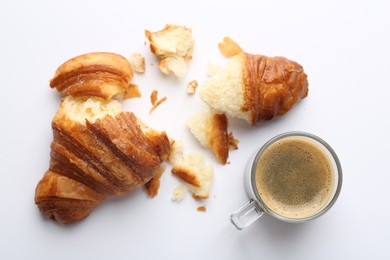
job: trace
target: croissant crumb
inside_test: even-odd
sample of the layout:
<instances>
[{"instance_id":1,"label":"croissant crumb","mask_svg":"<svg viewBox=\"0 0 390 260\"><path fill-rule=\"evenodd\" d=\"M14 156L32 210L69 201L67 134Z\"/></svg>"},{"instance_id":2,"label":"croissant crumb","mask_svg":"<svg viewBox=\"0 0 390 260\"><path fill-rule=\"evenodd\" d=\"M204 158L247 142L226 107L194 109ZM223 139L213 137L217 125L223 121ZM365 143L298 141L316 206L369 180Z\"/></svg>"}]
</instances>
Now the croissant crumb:
<instances>
[{"instance_id":1,"label":"croissant crumb","mask_svg":"<svg viewBox=\"0 0 390 260\"><path fill-rule=\"evenodd\" d=\"M229 37L224 37L223 41L218 44L218 46L222 54L226 57L232 57L236 55L244 52L240 46L233 40Z\"/></svg>"},{"instance_id":2,"label":"croissant crumb","mask_svg":"<svg viewBox=\"0 0 390 260\"><path fill-rule=\"evenodd\" d=\"M205 160L202 154L198 153L182 153L176 160L171 170L172 174L181 180L188 189L192 193L192 197L197 200L208 199L210 192L213 179L213 167L205 164Z\"/></svg>"}]
</instances>

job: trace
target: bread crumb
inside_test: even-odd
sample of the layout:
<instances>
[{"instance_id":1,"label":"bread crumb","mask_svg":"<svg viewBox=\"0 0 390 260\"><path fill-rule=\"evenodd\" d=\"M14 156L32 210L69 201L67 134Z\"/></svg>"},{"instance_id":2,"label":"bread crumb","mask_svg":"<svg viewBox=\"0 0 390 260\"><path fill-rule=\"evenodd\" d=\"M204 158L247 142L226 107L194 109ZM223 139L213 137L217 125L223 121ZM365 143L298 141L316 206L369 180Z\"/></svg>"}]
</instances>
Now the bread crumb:
<instances>
[{"instance_id":1,"label":"bread crumb","mask_svg":"<svg viewBox=\"0 0 390 260\"><path fill-rule=\"evenodd\" d=\"M228 37L224 37L223 41L218 44L218 46L222 54L226 57L232 57L236 55L244 52L240 46L233 40L230 37L226 36Z\"/></svg>"},{"instance_id":2,"label":"bread crumb","mask_svg":"<svg viewBox=\"0 0 390 260\"><path fill-rule=\"evenodd\" d=\"M207 209L206 206L202 205L202 206L197 207L197 211L202 212L206 212Z\"/></svg>"},{"instance_id":3,"label":"bread crumb","mask_svg":"<svg viewBox=\"0 0 390 260\"><path fill-rule=\"evenodd\" d=\"M141 92L140 92L137 84L130 83L125 91L123 95L125 99L130 98L134 98L139 97L141 96Z\"/></svg>"},{"instance_id":4,"label":"bread crumb","mask_svg":"<svg viewBox=\"0 0 390 260\"><path fill-rule=\"evenodd\" d=\"M167 97L163 96L165 97L163 97L155 103L151 109L150 109L149 113L151 113L162 103L167 100Z\"/></svg>"},{"instance_id":5,"label":"bread crumb","mask_svg":"<svg viewBox=\"0 0 390 260\"><path fill-rule=\"evenodd\" d=\"M186 192L186 188L183 184L179 184L173 191L172 198L172 200L176 202L180 202L185 196Z\"/></svg>"},{"instance_id":6,"label":"bread crumb","mask_svg":"<svg viewBox=\"0 0 390 260\"><path fill-rule=\"evenodd\" d=\"M154 105L156 104L157 100L158 90L153 90L150 96L151 104Z\"/></svg>"},{"instance_id":7,"label":"bread crumb","mask_svg":"<svg viewBox=\"0 0 390 260\"><path fill-rule=\"evenodd\" d=\"M166 166L164 165L162 165L154 177L150 180L144 186L149 197L154 198L158 193L158 191L160 187L160 179L166 168Z\"/></svg>"},{"instance_id":8,"label":"bread crumb","mask_svg":"<svg viewBox=\"0 0 390 260\"><path fill-rule=\"evenodd\" d=\"M196 90L197 86L198 88L198 84L197 80L194 80L190 82L187 85L187 93L190 94L195 94Z\"/></svg>"},{"instance_id":9,"label":"bread crumb","mask_svg":"<svg viewBox=\"0 0 390 260\"><path fill-rule=\"evenodd\" d=\"M192 35L192 29L183 26L173 25L166 25L162 30L155 32L150 32L149 30L145 30L145 35L148 39L150 43L150 48L152 53L158 56L160 60L159 65L160 70L165 74L168 75L172 73L179 78L183 77L187 70L187 63L192 59L192 55L194 44L194 39Z\"/></svg>"},{"instance_id":10,"label":"bread crumb","mask_svg":"<svg viewBox=\"0 0 390 260\"><path fill-rule=\"evenodd\" d=\"M157 101L158 97L157 98L158 92L158 90L153 90L150 96L150 99L153 106L152 107L149 112L149 113L154 112L152 111L158 107L156 106L158 106L162 103L168 98L164 97Z\"/></svg>"},{"instance_id":11,"label":"bread crumb","mask_svg":"<svg viewBox=\"0 0 390 260\"><path fill-rule=\"evenodd\" d=\"M197 200L208 199L209 197L211 186L213 179L213 167L210 165L206 165L203 154L199 153L183 153L177 160L173 166L171 170L172 174L180 179L186 186L191 193L193 198Z\"/></svg>"},{"instance_id":12,"label":"bread crumb","mask_svg":"<svg viewBox=\"0 0 390 260\"><path fill-rule=\"evenodd\" d=\"M129 59L130 63L133 70L138 73L144 73L145 71L145 60L143 56L139 53L131 53Z\"/></svg>"}]
</instances>

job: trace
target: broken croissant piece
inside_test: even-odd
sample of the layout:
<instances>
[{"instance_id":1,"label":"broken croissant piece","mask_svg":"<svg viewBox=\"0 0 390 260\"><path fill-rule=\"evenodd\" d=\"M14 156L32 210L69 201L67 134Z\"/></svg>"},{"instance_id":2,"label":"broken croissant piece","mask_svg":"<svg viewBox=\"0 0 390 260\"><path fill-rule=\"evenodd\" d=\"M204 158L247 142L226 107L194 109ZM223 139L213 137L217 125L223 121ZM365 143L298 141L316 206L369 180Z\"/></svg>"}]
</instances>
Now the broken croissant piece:
<instances>
[{"instance_id":1,"label":"broken croissant piece","mask_svg":"<svg viewBox=\"0 0 390 260\"><path fill-rule=\"evenodd\" d=\"M113 97L124 99L128 98L139 97L140 93L137 86L130 83L133 76L133 71L128 60L122 56L117 54L105 52L96 52L81 55L73 58L60 65L56 71L54 76L50 81L50 87L55 88L61 93L75 97L97 97L109 100Z\"/></svg>"},{"instance_id":2,"label":"broken croissant piece","mask_svg":"<svg viewBox=\"0 0 390 260\"><path fill-rule=\"evenodd\" d=\"M218 44L218 46L221 52L224 56L229 58L244 52L240 46L233 40L230 37L226 36L228 37L224 37L223 41Z\"/></svg>"},{"instance_id":3,"label":"broken croissant piece","mask_svg":"<svg viewBox=\"0 0 390 260\"><path fill-rule=\"evenodd\" d=\"M282 57L269 57L261 55L254 55L246 53L241 53L231 58L224 67L219 70L216 74L203 84L200 90L200 98L212 108L225 113L230 116L240 118L245 120L253 126L259 121L268 120L286 113L299 101L307 96L308 92L308 84L307 77L301 65L295 62Z\"/></svg>"},{"instance_id":4,"label":"broken croissant piece","mask_svg":"<svg viewBox=\"0 0 390 260\"><path fill-rule=\"evenodd\" d=\"M151 52L160 58L159 67L162 72L167 75L172 73L179 78L183 78L187 70L187 64L192 58L194 44L194 40L192 34L192 29L183 26L173 25L166 25L162 30L155 32L151 32L145 29L145 36L149 39Z\"/></svg>"},{"instance_id":5,"label":"broken croissant piece","mask_svg":"<svg viewBox=\"0 0 390 260\"><path fill-rule=\"evenodd\" d=\"M131 53L129 57L129 61L131 65L132 70L138 73L144 73L145 71L145 58L139 53Z\"/></svg>"},{"instance_id":6,"label":"broken croissant piece","mask_svg":"<svg viewBox=\"0 0 390 260\"><path fill-rule=\"evenodd\" d=\"M187 93L191 95L194 94L195 94L196 90L197 86L198 88L198 84L197 80L194 80L190 81L187 85Z\"/></svg>"},{"instance_id":7,"label":"broken croissant piece","mask_svg":"<svg viewBox=\"0 0 390 260\"><path fill-rule=\"evenodd\" d=\"M77 222L88 216L93 209L109 196L114 195L121 196L134 189L142 186L161 172L161 164L163 160L167 160L170 150L170 142L165 132L159 132L147 127L132 112L122 112L122 108L118 100L106 101L96 98L83 99L67 96L62 100L61 105L52 122L53 136L51 148L49 169L36 187L35 202L45 216L59 223L70 224Z\"/></svg>"},{"instance_id":8,"label":"broken croissant piece","mask_svg":"<svg viewBox=\"0 0 390 260\"><path fill-rule=\"evenodd\" d=\"M205 160L203 154L194 152L192 153L184 153L179 156L175 161L173 166L171 170L172 174L183 181L188 190L192 193L192 197L197 200L208 199L210 194L211 187L213 180L213 166L205 164Z\"/></svg>"},{"instance_id":9,"label":"broken croissant piece","mask_svg":"<svg viewBox=\"0 0 390 260\"><path fill-rule=\"evenodd\" d=\"M192 193L192 197L197 200L208 199L210 192L213 180L213 167L210 165L206 165L204 157L202 153L196 152L188 153L184 153L184 143L181 141L174 141L171 146L170 155L169 153L168 161L172 166L171 172L175 176L180 179L187 189ZM184 196L182 188L176 188L174 192L172 199L176 201L180 201Z\"/></svg>"},{"instance_id":10,"label":"broken croissant piece","mask_svg":"<svg viewBox=\"0 0 390 260\"><path fill-rule=\"evenodd\" d=\"M228 120L225 114L220 114L205 110L203 110L192 116L187 119L187 125L191 132L193 134L203 147L210 148L220 164L226 164L227 162L229 152L230 144L234 138L232 134L228 134L227 125L228 127Z\"/></svg>"}]
</instances>

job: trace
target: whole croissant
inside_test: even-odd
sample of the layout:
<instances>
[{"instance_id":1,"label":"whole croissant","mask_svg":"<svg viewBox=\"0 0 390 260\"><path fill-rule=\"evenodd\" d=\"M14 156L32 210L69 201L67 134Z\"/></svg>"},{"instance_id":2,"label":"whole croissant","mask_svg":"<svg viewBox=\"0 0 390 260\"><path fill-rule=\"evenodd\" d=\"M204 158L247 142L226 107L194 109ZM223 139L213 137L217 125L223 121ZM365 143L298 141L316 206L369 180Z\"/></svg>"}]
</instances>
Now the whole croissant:
<instances>
[{"instance_id":1,"label":"whole croissant","mask_svg":"<svg viewBox=\"0 0 390 260\"><path fill-rule=\"evenodd\" d=\"M129 93L136 93L134 88L129 88L132 72L129 64L123 57L110 53L90 53L73 58L60 66L51 82L60 92L70 95L63 98L60 106L52 122L53 138L51 145L50 166L38 184L35 191L35 202L43 215L59 223L70 224L77 222L88 216L95 207L111 195L121 196L136 188L143 186L157 174L161 172L161 162L167 159L170 151L170 142L165 132L159 132L147 127L132 112L122 112L122 106L117 100L109 100L113 97L125 98L132 97ZM129 75L123 77L119 75Z\"/></svg>"},{"instance_id":2,"label":"whole croissant","mask_svg":"<svg viewBox=\"0 0 390 260\"><path fill-rule=\"evenodd\" d=\"M295 62L282 57L269 57L261 55L254 55L242 52L236 55L221 69L200 88L200 98L211 107L217 110L225 113L233 117L241 118L247 121L252 125L259 121L269 120L277 116L282 115L289 111L297 102L307 96L308 92L308 84L307 77L301 65Z\"/></svg>"}]
</instances>

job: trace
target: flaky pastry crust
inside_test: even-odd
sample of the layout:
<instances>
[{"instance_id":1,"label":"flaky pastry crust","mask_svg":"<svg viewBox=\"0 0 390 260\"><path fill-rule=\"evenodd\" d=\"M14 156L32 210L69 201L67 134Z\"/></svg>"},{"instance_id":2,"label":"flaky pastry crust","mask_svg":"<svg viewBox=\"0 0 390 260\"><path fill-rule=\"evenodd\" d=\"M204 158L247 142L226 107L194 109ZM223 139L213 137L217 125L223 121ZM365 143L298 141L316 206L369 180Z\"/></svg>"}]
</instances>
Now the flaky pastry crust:
<instances>
[{"instance_id":1,"label":"flaky pastry crust","mask_svg":"<svg viewBox=\"0 0 390 260\"><path fill-rule=\"evenodd\" d=\"M253 126L258 121L268 120L286 113L300 100L304 98L308 95L308 85L307 76L300 64L283 57L269 57L261 55L255 55L245 53L239 54L245 61L243 76L244 84L244 102L240 110L245 112L250 111L250 122Z\"/></svg>"}]
</instances>

